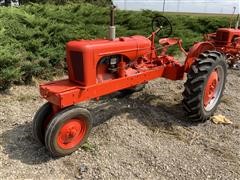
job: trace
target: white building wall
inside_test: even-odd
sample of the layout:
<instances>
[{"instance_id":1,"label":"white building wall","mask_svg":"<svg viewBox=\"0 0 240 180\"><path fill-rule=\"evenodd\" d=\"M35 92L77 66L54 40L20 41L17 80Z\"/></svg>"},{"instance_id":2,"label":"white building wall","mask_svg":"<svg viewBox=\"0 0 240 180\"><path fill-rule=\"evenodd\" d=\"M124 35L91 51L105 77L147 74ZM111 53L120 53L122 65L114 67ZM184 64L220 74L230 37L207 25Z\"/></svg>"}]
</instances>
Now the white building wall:
<instances>
[{"instance_id":1,"label":"white building wall","mask_svg":"<svg viewBox=\"0 0 240 180\"><path fill-rule=\"evenodd\" d=\"M128 10L136 10L147 9L159 11L162 11L164 6L164 1L165 1L165 11L170 12L181 12L200 13L209 13L228 14L232 14L233 10L233 7L236 7L236 12L238 12L240 8L239 9L240 0L117 0L113 0L114 4L115 4L119 7L117 8Z\"/></svg>"}]
</instances>

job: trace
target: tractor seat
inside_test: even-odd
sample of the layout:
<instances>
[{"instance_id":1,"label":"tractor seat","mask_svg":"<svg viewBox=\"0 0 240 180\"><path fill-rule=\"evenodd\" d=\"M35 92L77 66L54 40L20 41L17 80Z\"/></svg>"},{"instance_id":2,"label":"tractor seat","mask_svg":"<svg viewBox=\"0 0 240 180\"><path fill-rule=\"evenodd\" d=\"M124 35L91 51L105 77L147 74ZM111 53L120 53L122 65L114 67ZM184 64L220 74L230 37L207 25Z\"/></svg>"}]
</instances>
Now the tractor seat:
<instances>
[{"instance_id":1,"label":"tractor seat","mask_svg":"<svg viewBox=\"0 0 240 180\"><path fill-rule=\"evenodd\" d=\"M163 46L172 46L178 44L180 40L179 38L164 38L159 40L159 44Z\"/></svg>"}]
</instances>

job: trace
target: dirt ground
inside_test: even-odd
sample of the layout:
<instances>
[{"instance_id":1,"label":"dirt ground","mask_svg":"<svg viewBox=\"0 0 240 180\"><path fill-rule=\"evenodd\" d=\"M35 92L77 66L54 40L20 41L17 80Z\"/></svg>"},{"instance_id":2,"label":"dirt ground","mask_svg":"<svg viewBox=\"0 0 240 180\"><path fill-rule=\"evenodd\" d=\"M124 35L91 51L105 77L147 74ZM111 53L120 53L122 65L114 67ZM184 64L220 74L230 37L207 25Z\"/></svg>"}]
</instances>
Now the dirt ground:
<instances>
[{"instance_id":1,"label":"dirt ground","mask_svg":"<svg viewBox=\"0 0 240 180\"><path fill-rule=\"evenodd\" d=\"M216 114L222 114L232 121L233 125L216 125L209 121L205 123L197 124L188 123L181 105L183 86L183 81L176 82L160 79L150 82L145 89L130 96L122 97L118 94L106 96L99 101L92 101L80 104L92 112L95 119L95 126L86 145L81 149L69 156L57 159L51 158L47 150L33 139L31 129L32 118L37 110L44 102L38 95L38 88L34 86L16 86L12 88L9 94L0 94L0 179L82 179L197 179L240 179L240 122L239 118L240 106L240 71L229 70L228 80L224 96Z\"/></svg>"}]
</instances>

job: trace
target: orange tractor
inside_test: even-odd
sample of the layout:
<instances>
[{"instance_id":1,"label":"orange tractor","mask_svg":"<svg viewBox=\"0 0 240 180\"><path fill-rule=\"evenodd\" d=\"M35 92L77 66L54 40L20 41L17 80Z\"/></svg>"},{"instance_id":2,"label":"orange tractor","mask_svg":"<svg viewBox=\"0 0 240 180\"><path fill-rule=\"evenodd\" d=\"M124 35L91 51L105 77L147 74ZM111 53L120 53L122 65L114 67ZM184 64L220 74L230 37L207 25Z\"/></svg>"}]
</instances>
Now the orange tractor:
<instances>
[{"instance_id":1,"label":"orange tractor","mask_svg":"<svg viewBox=\"0 0 240 180\"><path fill-rule=\"evenodd\" d=\"M183 80L185 74L187 74L187 79L185 83L185 89L183 93L183 106L188 116L188 120L197 122L207 120L215 111L219 103L225 86L226 74L226 69L225 56L215 50L211 43L205 42L200 42L195 44L188 53L183 50L181 38L168 38L172 32L172 26L166 17L160 16L153 18L152 25L153 31L149 37L137 35L128 37L115 38L114 13L115 7L111 7L111 20L108 39L86 40L77 40L66 43L66 58L68 69L68 79L55 81L40 85L40 95L48 101L37 112L33 120L33 133L36 139L46 146L53 156L64 156L70 154L79 148L86 140L91 130L93 122L93 118L90 112L76 104L91 99L98 99L102 96L118 91L136 91L142 89L147 82L154 79L162 77L173 80ZM174 57L167 54L167 48L177 45L182 52L186 55L186 59L183 64L179 63ZM159 45L155 45L155 38L160 36Z\"/></svg>"},{"instance_id":2,"label":"orange tractor","mask_svg":"<svg viewBox=\"0 0 240 180\"><path fill-rule=\"evenodd\" d=\"M235 28L232 28L232 20L233 18L231 18L229 28L220 28L214 33L207 34L204 36L204 40L207 42L211 43L215 48L215 49L224 54L225 54L226 58L227 61L230 67L234 67L238 69L240 69L240 38L239 19L239 14L238 14L236 22ZM234 16L234 12L233 15L232 17Z\"/></svg>"}]
</instances>

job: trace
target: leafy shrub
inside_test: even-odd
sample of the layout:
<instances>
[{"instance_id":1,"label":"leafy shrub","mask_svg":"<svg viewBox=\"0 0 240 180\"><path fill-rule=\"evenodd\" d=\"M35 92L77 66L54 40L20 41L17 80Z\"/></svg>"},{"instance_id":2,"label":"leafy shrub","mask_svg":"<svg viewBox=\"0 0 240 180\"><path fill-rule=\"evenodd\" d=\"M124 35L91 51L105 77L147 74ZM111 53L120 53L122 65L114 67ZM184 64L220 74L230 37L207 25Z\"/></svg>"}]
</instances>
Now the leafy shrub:
<instances>
[{"instance_id":1,"label":"leafy shrub","mask_svg":"<svg viewBox=\"0 0 240 180\"><path fill-rule=\"evenodd\" d=\"M111 4L111 0L20 0L21 5L22 4L31 3L49 3L56 4L60 5L68 3L89 3L94 4L100 6L105 6Z\"/></svg>"}]
</instances>

